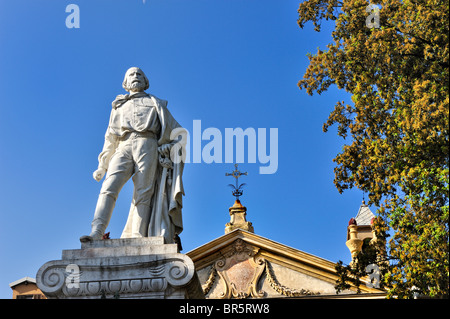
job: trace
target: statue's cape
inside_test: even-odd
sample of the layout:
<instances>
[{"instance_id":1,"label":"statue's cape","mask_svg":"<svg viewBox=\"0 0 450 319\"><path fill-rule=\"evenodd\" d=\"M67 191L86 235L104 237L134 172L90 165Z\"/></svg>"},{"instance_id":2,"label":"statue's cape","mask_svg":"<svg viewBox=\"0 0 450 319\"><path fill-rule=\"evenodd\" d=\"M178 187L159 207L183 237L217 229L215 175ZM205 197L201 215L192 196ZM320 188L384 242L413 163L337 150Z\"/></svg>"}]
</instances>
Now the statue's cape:
<instances>
[{"instance_id":1,"label":"statue's cape","mask_svg":"<svg viewBox=\"0 0 450 319\"><path fill-rule=\"evenodd\" d=\"M150 97L151 95L145 92L137 92L139 93L131 94L124 94L118 95L112 103L112 107L115 109L123 105L123 104L131 99L142 97ZM166 103L167 106L167 101L165 101Z\"/></svg>"},{"instance_id":2,"label":"statue's cape","mask_svg":"<svg viewBox=\"0 0 450 319\"><path fill-rule=\"evenodd\" d=\"M167 243L173 243L175 234L179 234L183 231L182 214L182 198L184 191L182 177L184 166L184 162L181 157L185 154L185 150L187 131L183 128L178 123L167 109L167 101L159 99L149 93L149 96L155 104L161 125L161 131L158 137L158 146L166 144L174 144L171 153L171 159L173 163L172 169L168 169L164 193L160 196L161 179L163 170L162 166L158 165L155 181L155 189L150 207L150 221L147 234L140 234L143 236L164 236ZM133 237L132 232L133 221L137 213L134 202L132 202L127 222L120 238L128 238ZM158 220L162 221L162 225L156 225ZM157 207L162 207L161 212L157 212ZM158 219L158 214L162 215ZM179 138L181 140L176 142Z\"/></svg>"}]
</instances>

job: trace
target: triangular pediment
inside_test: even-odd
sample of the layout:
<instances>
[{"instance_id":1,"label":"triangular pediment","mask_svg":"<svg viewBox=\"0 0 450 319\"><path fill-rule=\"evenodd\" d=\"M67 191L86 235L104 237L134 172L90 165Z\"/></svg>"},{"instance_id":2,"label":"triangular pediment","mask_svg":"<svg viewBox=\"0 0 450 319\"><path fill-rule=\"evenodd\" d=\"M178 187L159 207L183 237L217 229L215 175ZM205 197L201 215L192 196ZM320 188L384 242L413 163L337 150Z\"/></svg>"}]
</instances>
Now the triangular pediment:
<instances>
[{"instance_id":1,"label":"triangular pediment","mask_svg":"<svg viewBox=\"0 0 450 319\"><path fill-rule=\"evenodd\" d=\"M337 296L334 288L337 278L335 263L288 246L279 243L253 233L241 229L237 229L197 248L187 253L194 263L199 278L207 298L278 298L282 297L313 298L321 298L327 296ZM384 295L381 291L371 288L360 286L362 292L373 296ZM339 296L350 296L356 292L356 288L343 292Z\"/></svg>"}]
</instances>

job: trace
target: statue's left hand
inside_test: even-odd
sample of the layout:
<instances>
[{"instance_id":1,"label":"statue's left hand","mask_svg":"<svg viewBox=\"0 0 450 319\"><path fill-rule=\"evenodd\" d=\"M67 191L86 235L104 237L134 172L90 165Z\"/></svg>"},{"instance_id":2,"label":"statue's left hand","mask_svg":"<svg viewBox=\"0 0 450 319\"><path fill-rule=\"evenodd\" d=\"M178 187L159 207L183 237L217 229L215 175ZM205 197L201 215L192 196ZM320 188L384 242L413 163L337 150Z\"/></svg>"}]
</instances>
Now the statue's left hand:
<instances>
[{"instance_id":1,"label":"statue's left hand","mask_svg":"<svg viewBox=\"0 0 450 319\"><path fill-rule=\"evenodd\" d=\"M163 156L167 158L171 157L170 156L170 152L172 145L170 144L165 144L158 147L158 152Z\"/></svg>"}]
</instances>

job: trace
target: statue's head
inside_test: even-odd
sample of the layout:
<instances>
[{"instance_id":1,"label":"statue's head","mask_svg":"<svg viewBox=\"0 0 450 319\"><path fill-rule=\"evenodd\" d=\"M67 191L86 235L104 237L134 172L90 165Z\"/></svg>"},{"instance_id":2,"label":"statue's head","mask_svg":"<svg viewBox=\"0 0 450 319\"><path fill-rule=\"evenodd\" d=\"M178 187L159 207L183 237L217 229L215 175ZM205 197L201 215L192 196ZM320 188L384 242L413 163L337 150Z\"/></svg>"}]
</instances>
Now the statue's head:
<instances>
[{"instance_id":1,"label":"statue's head","mask_svg":"<svg viewBox=\"0 0 450 319\"><path fill-rule=\"evenodd\" d=\"M149 87L149 80L141 69L137 67L132 67L127 70L122 85L125 90L129 92L139 92L147 90Z\"/></svg>"}]
</instances>

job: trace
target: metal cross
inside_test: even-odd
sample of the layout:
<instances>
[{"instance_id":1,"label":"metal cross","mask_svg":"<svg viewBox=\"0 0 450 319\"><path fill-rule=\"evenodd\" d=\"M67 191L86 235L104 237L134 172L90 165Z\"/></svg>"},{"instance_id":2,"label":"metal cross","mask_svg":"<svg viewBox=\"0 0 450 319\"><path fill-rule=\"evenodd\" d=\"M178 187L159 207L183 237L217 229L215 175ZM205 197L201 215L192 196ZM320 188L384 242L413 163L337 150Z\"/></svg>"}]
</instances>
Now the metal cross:
<instances>
[{"instance_id":1,"label":"metal cross","mask_svg":"<svg viewBox=\"0 0 450 319\"><path fill-rule=\"evenodd\" d=\"M238 164L235 164L235 170L231 173L227 173L224 175L228 176L232 176L236 179L236 183L235 185L229 184L229 186L233 188L233 193L232 191L233 196L235 196L238 201L239 199L239 197L242 196L243 192L242 187L247 184L244 183L239 185L238 182L239 177L245 175L247 176L249 174L246 172L240 172L238 169Z\"/></svg>"}]
</instances>

